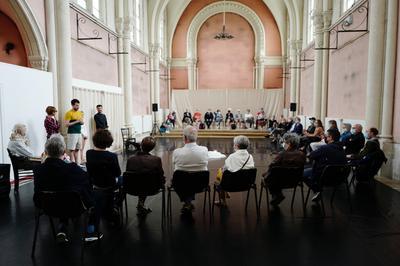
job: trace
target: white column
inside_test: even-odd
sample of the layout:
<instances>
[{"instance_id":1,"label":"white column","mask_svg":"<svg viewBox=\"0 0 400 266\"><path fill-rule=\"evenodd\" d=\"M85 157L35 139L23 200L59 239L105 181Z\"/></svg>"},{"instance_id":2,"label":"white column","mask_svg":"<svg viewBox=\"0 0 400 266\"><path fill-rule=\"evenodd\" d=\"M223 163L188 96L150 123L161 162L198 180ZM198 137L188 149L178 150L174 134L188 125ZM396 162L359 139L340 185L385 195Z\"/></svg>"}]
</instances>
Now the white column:
<instances>
[{"instance_id":1,"label":"white column","mask_svg":"<svg viewBox=\"0 0 400 266\"><path fill-rule=\"evenodd\" d=\"M196 80L197 75L196 71L197 67L197 60L193 58L189 58L185 61L187 62L188 74L188 89L191 90L196 90L197 88L197 78Z\"/></svg>"},{"instance_id":2,"label":"white column","mask_svg":"<svg viewBox=\"0 0 400 266\"><path fill-rule=\"evenodd\" d=\"M302 48L303 43L302 40L297 40L296 43L296 66L299 66L295 69L296 73L296 101L297 105L296 112L295 111L293 115L296 115L299 111L300 96L301 78L301 68L300 70L301 64L300 60Z\"/></svg>"},{"instance_id":3,"label":"white column","mask_svg":"<svg viewBox=\"0 0 400 266\"><path fill-rule=\"evenodd\" d=\"M296 113L298 113L299 94L300 80L300 69L297 68L300 67L300 61L299 61L301 49L301 41L297 40L291 40L289 44L290 48L290 60L291 62L290 67L292 67L290 73L290 103L296 103L297 105L297 110L296 112L292 112L292 116L296 115Z\"/></svg>"},{"instance_id":4,"label":"white column","mask_svg":"<svg viewBox=\"0 0 400 266\"><path fill-rule=\"evenodd\" d=\"M393 120L394 96L395 73L396 61L395 55L396 53L397 40L396 38L397 28L397 24L398 0L388 0L388 7L386 37L385 60L385 70L383 92L382 113L382 117L381 138L388 140L392 140Z\"/></svg>"},{"instance_id":5,"label":"white column","mask_svg":"<svg viewBox=\"0 0 400 266\"><path fill-rule=\"evenodd\" d=\"M255 58L256 70L256 81L255 88L259 90L262 90L264 85L264 59L261 57L257 57Z\"/></svg>"},{"instance_id":6,"label":"white column","mask_svg":"<svg viewBox=\"0 0 400 266\"><path fill-rule=\"evenodd\" d=\"M386 0L380 1L370 1L369 14L369 23L370 27L369 40L368 61L367 82L366 105L366 113L365 118L367 127L377 127L380 125L381 103L383 80L383 68L385 33L385 14Z\"/></svg>"},{"instance_id":7,"label":"white column","mask_svg":"<svg viewBox=\"0 0 400 266\"><path fill-rule=\"evenodd\" d=\"M330 51L328 50L323 50L323 56L322 81L321 104L321 120L324 121L327 115L327 105L328 93L329 71L329 61ZM330 34L329 29L331 25L332 17L332 11L330 8L329 10L325 10L323 13L324 30L323 39L323 47L325 48L329 47L330 41Z\"/></svg>"},{"instance_id":8,"label":"white column","mask_svg":"<svg viewBox=\"0 0 400 266\"><path fill-rule=\"evenodd\" d=\"M70 102L73 96L72 89L72 63L71 40L70 17L70 12L69 1L57 0L56 3L57 31L56 30L57 40L57 64L58 68L57 71L58 77L59 99L59 111L60 119L70 108Z\"/></svg>"},{"instance_id":9,"label":"white column","mask_svg":"<svg viewBox=\"0 0 400 266\"><path fill-rule=\"evenodd\" d=\"M48 63L48 71L53 73L53 104L57 109L59 104L58 101L59 97L57 80L57 61L56 38L56 34L55 15L54 0L45 0L46 25L47 43L49 60Z\"/></svg>"},{"instance_id":10,"label":"white column","mask_svg":"<svg viewBox=\"0 0 400 266\"><path fill-rule=\"evenodd\" d=\"M131 54L131 47L130 38L132 30L132 17L130 17L131 4L131 0L124 0L124 12L125 18L124 16L123 31L123 51L127 53L123 55L123 65L124 75L123 82L125 110L125 122L126 126L131 126L133 122L133 108L132 77Z\"/></svg>"},{"instance_id":11,"label":"white column","mask_svg":"<svg viewBox=\"0 0 400 266\"><path fill-rule=\"evenodd\" d=\"M123 0L118 0L116 1L115 2L115 12L116 16L115 21L116 31L118 36L117 39L118 50L119 52L124 51L123 27L124 19L124 5ZM118 86L120 87L124 87L124 72L123 55L119 53L118 58Z\"/></svg>"},{"instance_id":12,"label":"white column","mask_svg":"<svg viewBox=\"0 0 400 266\"><path fill-rule=\"evenodd\" d=\"M150 83L151 95L152 103L157 103L159 106L160 102L160 82L159 77L160 71L159 73L160 67L160 48L159 44L151 44L150 47L150 71L151 69L150 76Z\"/></svg>"},{"instance_id":13,"label":"white column","mask_svg":"<svg viewBox=\"0 0 400 266\"><path fill-rule=\"evenodd\" d=\"M322 82L323 55L323 50L315 50L314 78L313 99L313 115L317 117L317 118L321 118L321 104ZM314 30L315 48L323 48L323 22L322 1L314 1L314 8L312 16L313 21L314 25Z\"/></svg>"}]
</instances>

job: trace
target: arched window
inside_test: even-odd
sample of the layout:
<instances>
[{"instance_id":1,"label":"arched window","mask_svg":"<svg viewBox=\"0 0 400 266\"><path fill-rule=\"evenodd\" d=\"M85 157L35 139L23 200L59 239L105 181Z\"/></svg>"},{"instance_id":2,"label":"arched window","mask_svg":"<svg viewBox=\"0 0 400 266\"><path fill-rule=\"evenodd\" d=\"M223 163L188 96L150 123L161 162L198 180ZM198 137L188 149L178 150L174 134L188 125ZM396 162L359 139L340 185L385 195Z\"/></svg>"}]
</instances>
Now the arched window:
<instances>
[{"instance_id":1,"label":"arched window","mask_svg":"<svg viewBox=\"0 0 400 266\"><path fill-rule=\"evenodd\" d=\"M137 46L139 47L143 47L144 41L143 43L144 25L143 23L144 19L144 9L143 0L133 0L133 8L132 12L133 22L133 29L131 37L131 41Z\"/></svg>"},{"instance_id":2,"label":"arched window","mask_svg":"<svg viewBox=\"0 0 400 266\"><path fill-rule=\"evenodd\" d=\"M353 6L358 0L342 0L342 10L343 14L345 12Z\"/></svg>"},{"instance_id":3,"label":"arched window","mask_svg":"<svg viewBox=\"0 0 400 266\"><path fill-rule=\"evenodd\" d=\"M314 25L312 17L313 13L314 5L315 0L308 0L307 17L307 43L309 43L313 41L314 39Z\"/></svg>"}]
</instances>

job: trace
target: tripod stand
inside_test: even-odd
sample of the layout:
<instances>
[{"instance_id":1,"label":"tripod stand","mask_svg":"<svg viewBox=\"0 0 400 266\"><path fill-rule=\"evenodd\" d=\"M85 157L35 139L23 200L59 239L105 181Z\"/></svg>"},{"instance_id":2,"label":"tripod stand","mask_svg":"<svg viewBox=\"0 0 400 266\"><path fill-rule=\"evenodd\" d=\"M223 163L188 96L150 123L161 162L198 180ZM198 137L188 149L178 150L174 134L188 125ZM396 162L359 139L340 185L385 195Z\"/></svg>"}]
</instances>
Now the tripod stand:
<instances>
[{"instance_id":1,"label":"tripod stand","mask_svg":"<svg viewBox=\"0 0 400 266\"><path fill-rule=\"evenodd\" d=\"M152 129L150 136L153 136L157 135L158 132L161 136L162 134L162 133L159 127L158 126L156 114L156 112L154 112L154 121Z\"/></svg>"}]
</instances>

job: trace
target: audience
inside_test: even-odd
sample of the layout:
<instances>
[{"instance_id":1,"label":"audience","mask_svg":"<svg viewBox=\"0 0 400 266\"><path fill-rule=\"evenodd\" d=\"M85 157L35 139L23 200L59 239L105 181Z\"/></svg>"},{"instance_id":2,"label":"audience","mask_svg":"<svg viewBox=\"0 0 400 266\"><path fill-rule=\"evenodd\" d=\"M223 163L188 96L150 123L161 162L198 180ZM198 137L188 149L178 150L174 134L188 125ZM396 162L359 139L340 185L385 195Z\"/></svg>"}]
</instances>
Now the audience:
<instances>
[{"instance_id":1,"label":"audience","mask_svg":"<svg viewBox=\"0 0 400 266\"><path fill-rule=\"evenodd\" d=\"M305 134L307 133L309 134L313 134L316 128L315 125L316 118L315 117L311 117L310 119L309 117L310 125L303 133Z\"/></svg>"},{"instance_id":2,"label":"audience","mask_svg":"<svg viewBox=\"0 0 400 266\"><path fill-rule=\"evenodd\" d=\"M278 155L269 166L268 172L263 173L262 177L263 176L267 185L272 196L271 204L275 206L279 205L285 198L280 187L275 184L271 182L269 178L271 173L271 169L275 167L303 167L306 161L306 157L304 153L298 150L300 139L298 135L293 133L288 133L283 136L284 146L284 151L278 154Z\"/></svg>"},{"instance_id":3,"label":"audience","mask_svg":"<svg viewBox=\"0 0 400 266\"><path fill-rule=\"evenodd\" d=\"M339 131L332 129L327 130L326 141L327 145L322 146L318 149L311 152L307 157L314 162L312 168L306 168L304 171L304 175L305 181L315 194L312 200L315 201L319 201L321 188L318 181L322 174L324 169L328 165L343 165L347 164L346 156L344 152L342 144L339 141L340 135Z\"/></svg>"},{"instance_id":4,"label":"audience","mask_svg":"<svg viewBox=\"0 0 400 266\"><path fill-rule=\"evenodd\" d=\"M307 151L307 149L311 143L316 142L320 142L324 137L324 129L322 123L322 121L318 119L319 120L316 120L314 124L315 128L314 132L312 133L305 132L304 136L301 140L300 145L302 150Z\"/></svg>"},{"instance_id":5,"label":"audience","mask_svg":"<svg viewBox=\"0 0 400 266\"><path fill-rule=\"evenodd\" d=\"M336 120L330 120L328 121L329 127L328 129L337 130L339 131Z\"/></svg>"},{"instance_id":6,"label":"audience","mask_svg":"<svg viewBox=\"0 0 400 266\"><path fill-rule=\"evenodd\" d=\"M118 209L115 205L114 194L116 187L116 178L122 175L118 160L117 155L106 150L113 144L113 138L111 134L108 130L97 130L93 136L92 140L94 145L94 149L91 149L86 152L87 161L86 166L94 191L96 220L96 227L103 216L111 225L118 225L119 218Z\"/></svg>"},{"instance_id":7,"label":"audience","mask_svg":"<svg viewBox=\"0 0 400 266\"><path fill-rule=\"evenodd\" d=\"M248 153L247 149L250 144L249 139L245 136L240 135L235 137L233 141L234 147L235 152L229 155L225 162L224 166L223 171L236 172L243 169L249 169L254 168L255 164L252 155ZM221 201L216 204L222 207L227 207L226 198L227 194L225 191L221 190L217 187L218 191L219 190ZM221 183L222 180L217 179L217 183Z\"/></svg>"},{"instance_id":8,"label":"audience","mask_svg":"<svg viewBox=\"0 0 400 266\"><path fill-rule=\"evenodd\" d=\"M358 154L364 146L365 142L365 138L362 132L363 131L363 127L359 124L355 124L352 128L352 133L350 137L343 143L345 147L345 150L346 154Z\"/></svg>"},{"instance_id":9,"label":"audience","mask_svg":"<svg viewBox=\"0 0 400 266\"><path fill-rule=\"evenodd\" d=\"M48 157L45 162L34 169L34 201L36 206L40 208L41 207L36 194L42 191L74 191L79 193L86 208L90 208L94 206L94 201L89 178L86 172L74 163L67 163L62 160L66 147L63 137L60 135L52 135L47 141L45 145L45 150ZM57 241L61 243L68 242L67 231L68 219L61 219L58 229L57 237ZM95 233L94 216L91 214L89 221L89 225L86 229L88 234L85 240L89 242L98 240L97 233ZM103 237L101 233L99 237Z\"/></svg>"},{"instance_id":10,"label":"audience","mask_svg":"<svg viewBox=\"0 0 400 266\"><path fill-rule=\"evenodd\" d=\"M172 156L172 160L174 167L174 171L178 170L191 172L202 171L207 171L208 161L208 151L207 147L201 146L196 144L198 132L196 128L192 126L186 126L183 131L183 137L185 145L181 148L175 149ZM179 194L181 202L183 202L182 212L184 213L191 212L194 207L192 203L196 195L191 195L190 197L182 198Z\"/></svg>"},{"instance_id":11,"label":"audience","mask_svg":"<svg viewBox=\"0 0 400 266\"><path fill-rule=\"evenodd\" d=\"M351 137L351 124L347 123L343 123L342 128L342 133L340 137L340 142L344 143L348 141L347 140Z\"/></svg>"},{"instance_id":12,"label":"audience","mask_svg":"<svg viewBox=\"0 0 400 266\"><path fill-rule=\"evenodd\" d=\"M48 106L46 109L47 116L46 117L44 121L44 126L46 130L47 135L47 139L49 139L51 135L56 134L58 134L60 129L60 125L55 116L57 112L57 110L56 108L52 106Z\"/></svg>"},{"instance_id":13,"label":"audience","mask_svg":"<svg viewBox=\"0 0 400 266\"><path fill-rule=\"evenodd\" d=\"M296 117L294 122L290 129L290 133L294 133L298 135L302 135L303 133L303 125L301 123L301 119L298 117Z\"/></svg>"},{"instance_id":14,"label":"audience","mask_svg":"<svg viewBox=\"0 0 400 266\"><path fill-rule=\"evenodd\" d=\"M127 162L126 171L137 173L149 174L160 177L160 183L164 184L165 182L164 172L163 170L161 158L150 154L150 152L155 148L156 142L154 138L150 137L145 137L141 143L141 151L137 152L135 156L130 157ZM137 214L140 216L144 216L153 211L149 208L145 207L146 196L140 196L137 205Z\"/></svg>"}]
</instances>

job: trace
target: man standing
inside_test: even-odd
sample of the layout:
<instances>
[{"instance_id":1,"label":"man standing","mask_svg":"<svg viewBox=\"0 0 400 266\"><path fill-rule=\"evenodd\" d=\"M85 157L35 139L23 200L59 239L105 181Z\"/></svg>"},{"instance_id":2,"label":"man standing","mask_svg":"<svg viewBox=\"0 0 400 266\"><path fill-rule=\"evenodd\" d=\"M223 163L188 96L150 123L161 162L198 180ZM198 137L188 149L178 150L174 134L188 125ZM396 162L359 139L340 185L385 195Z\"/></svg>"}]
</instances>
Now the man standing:
<instances>
[{"instance_id":1,"label":"man standing","mask_svg":"<svg viewBox=\"0 0 400 266\"><path fill-rule=\"evenodd\" d=\"M103 114L103 108L101 104L100 104L96 106L97 112L94 116L94 118L96 126L96 130L101 130L108 129L108 125L106 116L107 115Z\"/></svg>"},{"instance_id":2,"label":"man standing","mask_svg":"<svg viewBox=\"0 0 400 266\"><path fill-rule=\"evenodd\" d=\"M205 123L206 124L208 129L210 129L210 127L214 119L214 116L212 112L211 113L211 109L207 109L209 110L205 113L204 117Z\"/></svg>"},{"instance_id":3,"label":"man standing","mask_svg":"<svg viewBox=\"0 0 400 266\"><path fill-rule=\"evenodd\" d=\"M79 164L79 151L82 146L82 141L81 128L84 123L83 118L83 112L79 111L80 103L78 99L72 99L71 102L72 109L65 114L64 121L65 126L68 128L67 133L67 148L71 154L71 161Z\"/></svg>"},{"instance_id":4,"label":"man standing","mask_svg":"<svg viewBox=\"0 0 400 266\"><path fill-rule=\"evenodd\" d=\"M190 172L207 171L208 161L208 151L207 147L197 145L196 141L197 141L198 132L196 128L192 126L187 126L183 131L183 137L185 145L184 147L174 150L172 157L172 161L174 166L174 171L178 171L177 170ZM180 200L184 203L182 209L182 213L190 213L194 208L192 203L191 203L194 199L195 195L191 195L188 197L184 198L180 196ZM178 195L180 194L177 190Z\"/></svg>"}]
</instances>

